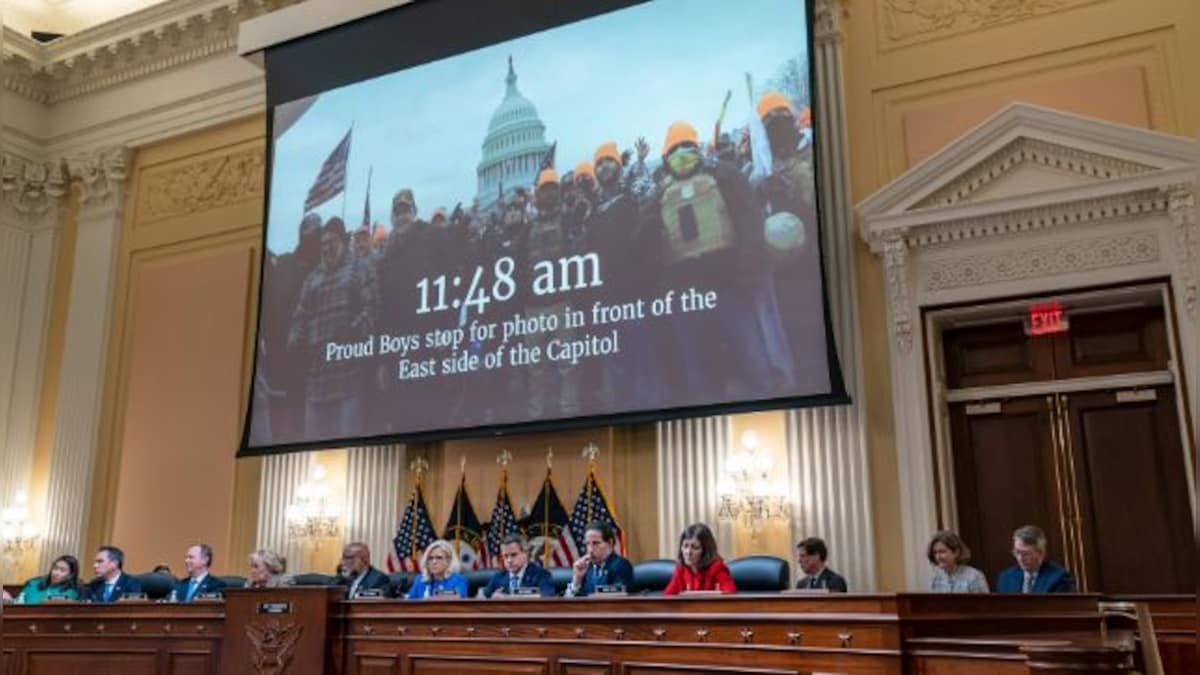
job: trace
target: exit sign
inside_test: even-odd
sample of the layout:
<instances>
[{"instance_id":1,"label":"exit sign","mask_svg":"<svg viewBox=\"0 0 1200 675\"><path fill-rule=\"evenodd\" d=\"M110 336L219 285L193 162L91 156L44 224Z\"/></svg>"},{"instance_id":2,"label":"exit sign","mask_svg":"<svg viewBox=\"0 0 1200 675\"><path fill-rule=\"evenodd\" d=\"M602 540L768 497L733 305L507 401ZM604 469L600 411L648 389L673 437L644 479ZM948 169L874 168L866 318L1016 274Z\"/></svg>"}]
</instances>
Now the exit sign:
<instances>
[{"instance_id":1,"label":"exit sign","mask_svg":"<svg viewBox=\"0 0 1200 675\"><path fill-rule=\"evenodd\" d=\"M1035 336L1066 332L1069 326L1065 312L1061 305L1056 301L1049 303L1032 305L1029 309L1029 313L1026 322L1026 331L1028 335Z\"/></svg>"}]
</instances>

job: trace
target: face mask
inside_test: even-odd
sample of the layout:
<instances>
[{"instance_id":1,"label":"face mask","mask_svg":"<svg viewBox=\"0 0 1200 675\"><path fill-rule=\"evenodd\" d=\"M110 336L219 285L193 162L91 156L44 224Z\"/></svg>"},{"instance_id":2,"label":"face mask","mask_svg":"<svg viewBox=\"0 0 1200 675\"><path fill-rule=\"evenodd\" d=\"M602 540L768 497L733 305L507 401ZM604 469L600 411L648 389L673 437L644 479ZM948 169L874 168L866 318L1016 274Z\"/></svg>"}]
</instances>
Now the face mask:
<instances>
[{"instance_id":1,"label":"face mask","mask_svg":"<svg viewBox=\"0 0 1200 675\"><path fill-rule=\"evenodd\" d=\"M773 115L768 117L764 125L772 152L776 155L785 155L790 154L796 150L799 144L800 135L791 116L787 115Z\"/></svg>"},{"instance_id":2,"label":"face mask","mask_svg":"<svg viewBox=\"0 0 1200 675\"><path fill-rule=\"evenodd\" d=\"M596 168L596 173L598 181L603 184L609 184L614 181L619 177L620 171L619 165L611 160L607 159L602 161Z\"/></svg>"},{"instance_id":3,"label":"face mask","mask_svg":"<svg viewBox=\"0 0 1200 675\"><path fill-rule=\"evenodd\" d=\"M698 149L688 146L684 146L676 149L668 156L667 162L673 175L680 177L685 177L690 175L699 166L701 159Z\"/></svg>"},{"instance_id":4,"label":"face mask","mask_svg":"<svg viewBox=\"0 0 1200 675\"><path fill-rule=\"evenodd\" d=\"M539 211L548 212L553 212L561 205L561 198L558 189L546 189L544 190L539 190L536 196L536 205Z\"/></svg>"}]
</instances>

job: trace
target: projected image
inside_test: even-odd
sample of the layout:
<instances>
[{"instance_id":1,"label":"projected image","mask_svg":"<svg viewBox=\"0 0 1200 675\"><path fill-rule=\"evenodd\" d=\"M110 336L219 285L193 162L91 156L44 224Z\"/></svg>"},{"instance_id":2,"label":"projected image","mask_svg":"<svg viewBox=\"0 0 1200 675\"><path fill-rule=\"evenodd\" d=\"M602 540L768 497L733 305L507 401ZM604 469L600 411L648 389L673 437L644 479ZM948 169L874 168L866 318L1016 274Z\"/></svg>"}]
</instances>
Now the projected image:
<instances>
[{"instance_id":1,"label":"projected image","mask_svg":"<svg viewBox=\"0 0 1200 675\"><path fill-rule=\"evenodd\" d=\"M723 0L657 0L276 106L260 330L249 445L259 447L831 394L831 385L816 212L806 16L800 0L766 0L733 5Z\"/></svg>"}]
</instances>

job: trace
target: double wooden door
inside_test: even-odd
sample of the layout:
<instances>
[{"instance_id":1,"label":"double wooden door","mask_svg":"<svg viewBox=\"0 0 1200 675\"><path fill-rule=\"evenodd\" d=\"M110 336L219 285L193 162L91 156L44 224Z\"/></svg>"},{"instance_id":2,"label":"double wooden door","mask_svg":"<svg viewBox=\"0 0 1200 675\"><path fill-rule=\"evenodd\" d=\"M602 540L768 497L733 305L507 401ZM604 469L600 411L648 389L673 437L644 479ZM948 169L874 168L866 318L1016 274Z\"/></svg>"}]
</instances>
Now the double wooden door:
<instances>
[{"instance_id":1,"label":"double wooden door","mask_svg":"<svg viewBox=\"0 0 1200 675\"><path fill-rule=\"evenodd\" d=\"M1167 352L1160 307L1095 315L1072 323L1071 334L1037 338L1025 337L1019 324L947 333L945 343L949 384L961 388L1035 383L1047 393L950 404L949 409L954 498L960 533L974 552L974 561L993 581L1000 570L1013 564L1010 533L1021 524L1037 524L1047 532L1050 556L1066 564L1076 575L1083 590L1113 594L1193 593L1197 583L1188 462L1173 385L1086 389L1081 384L1116 374L1166 372Z\"/></svg>"}]
</instances>

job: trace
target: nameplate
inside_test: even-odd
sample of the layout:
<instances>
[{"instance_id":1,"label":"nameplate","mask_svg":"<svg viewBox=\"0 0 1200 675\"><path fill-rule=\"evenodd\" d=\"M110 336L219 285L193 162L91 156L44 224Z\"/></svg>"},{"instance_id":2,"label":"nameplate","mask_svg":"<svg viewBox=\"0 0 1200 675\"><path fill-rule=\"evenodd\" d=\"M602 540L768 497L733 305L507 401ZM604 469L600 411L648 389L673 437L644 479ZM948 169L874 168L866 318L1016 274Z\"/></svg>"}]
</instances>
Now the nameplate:
<instances>
[{"instance_id":1,"label":"nameplate","mask_svg":"<svg viewBox=\"0 0 1200 675\"><path fill-rule=\"evenodd\" d=\"M257 604L257 614L290 614L292 611L292 603L284 601L277 601L275 602L261 602Z\"/></svg>"},{"instance_id":2,"label":"nameplate","mask_svg":"<svg viewBox=\"0 0 1200 675\"><path fill-rule=\"evenodd\" d=\"M532 596L535 597L540 596L540 589L535 587L518 587L512 594L513 596L522 597L528 597Z\"/></svg>"},{"instance_id":3,"label":"nameplate","mask_svg":"<svg viewBox=\"0 0 1200 675\"><path fill-rule=\"evenodd\" d=\"M219 592L210 591L206 592L201 592L194 597L194 600L198 600L202 601L206 600L210 601L215 600L223 600L223 595Z\"/></svg>"},{"instance_id":4,"label":"nameplate","mask_svg":"<svg viewBox=\"0 0 1200 675\"><path fill-rule=\"evenodd\" d=\"M627 592L623 584L602 584L595 586L594 592L597 594L604 595L624 594Z\"/></svg>"},{"instance_id":5,"label":"nameplate","mask_svg":"<svg viewBox=\"0 0 1200 675\"><path fill-rule=\"evenodd\" d=\"M382 599L385 597L383 593L382 589L365 589L358 592L354 599Z\"/></svg>"},{"instance_id":6,"label":"nameplate","mask_svg":"<svg viewBox=\"0 0 1200 675\"><path fill-rule=\"evenodd\" d=\"M147 600L147 595L143 592L127 592L122 594L118 600L119 602L132 601L143 601Z\"/></svg>"},{"instance_id":7,"label":"nameplate","mask_svg":"<svg viewBox=\"0 0 1200 675\"><path fill-rule=\"evenodd\" d=\"M443 599L448 598L457 598L458 594L457 590L453 589L441 589L432 595L435 597Z\"/></svg>"}]
</instances>

